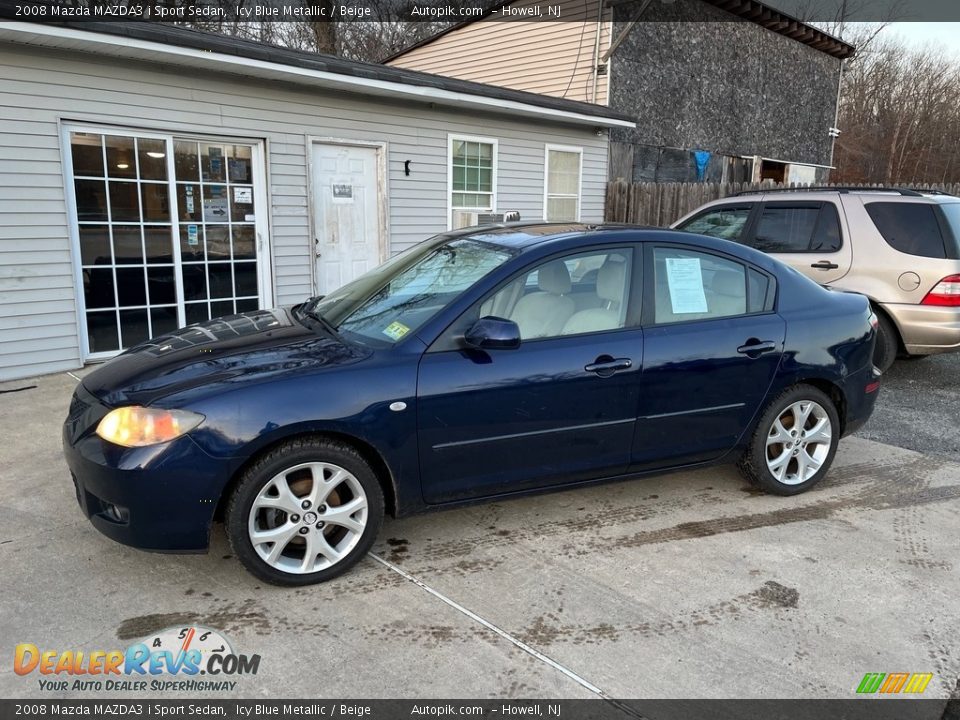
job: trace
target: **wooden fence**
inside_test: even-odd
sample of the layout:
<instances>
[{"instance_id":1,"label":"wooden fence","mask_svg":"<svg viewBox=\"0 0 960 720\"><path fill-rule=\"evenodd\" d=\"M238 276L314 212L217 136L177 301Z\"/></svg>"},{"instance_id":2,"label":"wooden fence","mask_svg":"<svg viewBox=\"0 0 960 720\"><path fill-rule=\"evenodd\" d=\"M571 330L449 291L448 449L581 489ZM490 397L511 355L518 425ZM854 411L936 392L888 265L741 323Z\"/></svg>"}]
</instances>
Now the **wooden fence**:
<instances>
[{"instance_id":1,"label":"wooden fence","mask_svg":"<svg viewBox=\"0 0 960 720\"><path fill-rule=\"evenodd\" d=\"M785 186L768 182L762 183L630 183L618 180L607 183L605 206L605 220L609 222L620 222L652 226L666 227L687 213L708 202L748 190L781 188ZM937 190L953 195L960 195L960 183L896 186L917 190ZM883 188L881 184L868 187Z\"/></svg>"}]
</instances>

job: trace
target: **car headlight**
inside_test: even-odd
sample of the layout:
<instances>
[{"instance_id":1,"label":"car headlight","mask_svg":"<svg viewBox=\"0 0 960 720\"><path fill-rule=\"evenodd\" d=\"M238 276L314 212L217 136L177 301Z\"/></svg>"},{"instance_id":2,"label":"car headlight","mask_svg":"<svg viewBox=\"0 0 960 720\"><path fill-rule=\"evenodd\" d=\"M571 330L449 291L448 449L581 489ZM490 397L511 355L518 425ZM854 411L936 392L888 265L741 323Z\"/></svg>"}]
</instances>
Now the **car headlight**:
<instances>
[{"instance_id":1,"label":"car headlight","mask_svg":"<svg viewBox=\"0 0 960 720\"><path fill-rule=\"evenodd\" d=\"M115 408L102 418L96 429L96 434L104 440L126 447L142 447L167 442L183 435L196 427L205 419L203 415L183 410L173 410L155 409L136 406Z\"/></svg>"}]
</instances>

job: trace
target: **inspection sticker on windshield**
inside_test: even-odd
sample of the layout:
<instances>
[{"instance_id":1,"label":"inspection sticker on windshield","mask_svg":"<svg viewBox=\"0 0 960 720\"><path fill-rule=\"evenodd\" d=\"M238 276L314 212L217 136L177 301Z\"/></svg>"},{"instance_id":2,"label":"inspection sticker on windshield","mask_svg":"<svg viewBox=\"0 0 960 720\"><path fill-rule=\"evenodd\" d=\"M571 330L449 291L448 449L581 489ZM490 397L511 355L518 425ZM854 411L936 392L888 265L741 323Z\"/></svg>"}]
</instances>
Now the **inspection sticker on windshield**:
<instances>
[{"instance_id":1,"label":"inspection sticker on windshield","mask_svg":"<svg viewBox=\"0 0 960 720\"><path fill-rule=\"evenodd\" d=\"M666 258L666 265L668 285L673 314L698 313L704 313L708 311L705 295L699 258Z\"/></svg>"},{"instance_id":2,"label":"inspection sticker on windshield","mask_svg":"<svg viewBox=\"0 0 960 720\"><path fill-rule=\"evenodd\" d=\"M409 332L410 328L406 326L398 321L394 321L381 332L394 340L399 340Z\"/></svg>"}]
</instances>

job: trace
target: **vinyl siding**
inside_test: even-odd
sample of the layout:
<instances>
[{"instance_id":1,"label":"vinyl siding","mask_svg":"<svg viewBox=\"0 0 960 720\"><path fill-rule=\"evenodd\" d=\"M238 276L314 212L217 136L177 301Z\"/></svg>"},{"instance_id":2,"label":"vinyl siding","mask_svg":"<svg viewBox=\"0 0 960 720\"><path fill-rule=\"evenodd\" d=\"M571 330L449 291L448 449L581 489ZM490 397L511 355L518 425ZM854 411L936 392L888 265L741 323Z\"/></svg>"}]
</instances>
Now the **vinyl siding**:
<instances>
[{"instance_id":1,"label":"vinyl siding","mask_svg":"<svg viewBox=\"0 0 960 720\"><path fill-rule=\"evenodd\" d=\"M603 105L607 105L607 75L595 76L596 59L603 56L611 43L611 23L609 10L598 23L598 6L596 0L563 3L564 21L542 21L506 20L493 16L464 26L440 36L428 44L414 49L386 64L425 72ZM535 4L532 0L523 0L510 6L517 8ZM599 53L596 45L599 32Z\"/></svg>"},{"instance_id":2,"label":"vinyl siding","mask_svg":"<svg viewBox=\"0 0 960 720\"><path fill-rule=\"evenodd\" d=\"M456 111L422 104L392 102L343 93L328 93L223 74L192 74L187 70L84 55L41 52L20 45L0 45L0 174L0 380L79 367L81 362L72 256L60 145L60 123L74 122L183 134L236 137L265 141L271 260L276 304L293 303L313 293L313 249L308 174L308 139L315 136L387 143L388 238L393 253L447 228L447 133L498 138L498 210L519 210L524 220L543 217L544 144L552 143L584 147L582 220L602 220L608 142L590 128ZM405 160L411 160L411 176L404 176Z\"/></svg>"}]
</instances>

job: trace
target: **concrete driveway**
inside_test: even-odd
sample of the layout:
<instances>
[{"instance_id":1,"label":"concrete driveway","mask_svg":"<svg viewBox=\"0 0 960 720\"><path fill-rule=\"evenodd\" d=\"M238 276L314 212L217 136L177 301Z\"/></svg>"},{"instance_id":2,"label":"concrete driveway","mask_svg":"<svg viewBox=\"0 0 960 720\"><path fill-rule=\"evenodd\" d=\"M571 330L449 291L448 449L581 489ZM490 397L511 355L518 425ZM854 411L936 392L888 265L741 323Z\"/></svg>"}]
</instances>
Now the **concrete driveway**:
<instances>
[{"instance_id":1,"label":"concrete driveway","mask_svg":"<svg viewBox=\"0 0 960 720\"><path fill-rule=\"evenodd\" d=\"M946 699L958 686L960 466L952 453L923 454L855 436L842 442L832 473L816 490L792 499L767 496L749 489L732 468L720 467L386 522L375 552L347 576L324 585L295 590L264 587L241 569L217 526L210 554L198 556L151 555L123 547L100 536L79 513L60 450L60 425L76 380L68 373L0 385L0 512L4 519L0 535L0 697L96 697L98 693L41 691L36 673L22 678L12 672L13 645L28 641L45 649L114 650L171 625L198 624L224 631L237 651L262 655L259 674L237 678L235 689L205 697L594 697L599 693L615 698L762 697L850 698L866 672L931 672L935 676L924 696ZM938 428L940 437L956 432L958 393L933 390L923 395L954 423ZM913 363L900 373L937 372L954 357ZM877 415L899 421L898 411L883 404ZM889 427L866 429L890 441ZM110 697L134 697L128 692L102 692Z\"/></svg>"}]
</instances>

